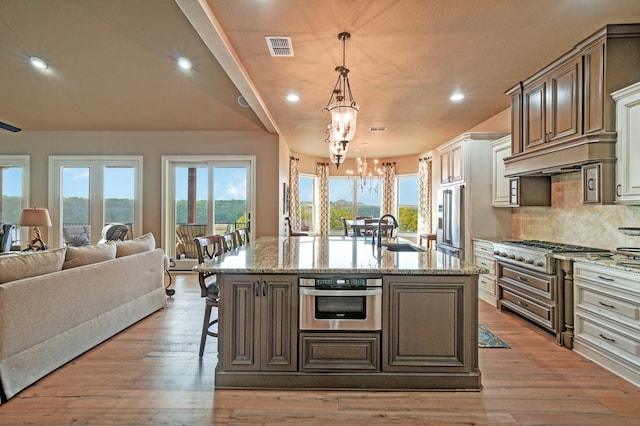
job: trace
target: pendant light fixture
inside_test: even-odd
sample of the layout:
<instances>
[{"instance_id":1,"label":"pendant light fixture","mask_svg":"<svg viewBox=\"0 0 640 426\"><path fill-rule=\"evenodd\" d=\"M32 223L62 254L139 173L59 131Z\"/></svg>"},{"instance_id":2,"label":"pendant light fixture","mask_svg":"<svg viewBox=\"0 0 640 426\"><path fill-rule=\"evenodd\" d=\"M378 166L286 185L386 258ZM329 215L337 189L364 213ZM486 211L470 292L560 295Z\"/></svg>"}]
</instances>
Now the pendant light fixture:
<instances>
[{"instance_id":1,"label":"pendant light fixture","mask_svg":"<svg viewBox=\"0 0 640 426\"><path fill-rule=\"evenodd\" d=\"M382 168L378 166L378 159L373 160L373 164L368 163L366 151L367 147L366 143L363 144L364 150L364 159L357 158L357 172L350 169L346 171L347 175L351 176L355 179L360 181L359 186L362 193L367 191L371 194L378 193L380 185L380 177L382 176L383 172Z\"/></svg>"},{"instance_id":2,"label":"pendant light fixture","mask_svg":"<svg viewBox=\"0 0 640 426\"><path fill-rule=\"evenodd\" d=\"M346 41L350 39L350 34L347 32L341 32L337 38L343 42L343 61L342 65L335 68L338 73L338 78L328 103L324 109L331 113L330 135L329 140L340 144L344 153L340 154L336 154L336 156L343 155L346 151L346 147L349 141L353 140L356 130L356 120L359 106L353 98L348 77L349 70L346 66ZM339 163L335 163L339 168Z\"/></svg>"}]
</instances>

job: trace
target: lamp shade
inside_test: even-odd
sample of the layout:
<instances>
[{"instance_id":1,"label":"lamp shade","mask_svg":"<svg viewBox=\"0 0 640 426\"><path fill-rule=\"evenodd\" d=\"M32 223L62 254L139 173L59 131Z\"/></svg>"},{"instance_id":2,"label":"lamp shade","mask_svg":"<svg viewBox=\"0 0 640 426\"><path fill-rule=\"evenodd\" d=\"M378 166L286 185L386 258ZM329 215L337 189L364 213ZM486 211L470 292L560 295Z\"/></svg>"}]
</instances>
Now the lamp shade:
<instances>
[{"instance_id":1,"label":"lamp shade","mask_svg":"<svg viewBox=\"0 0 640 426\"><path fill-rule=\"evenodd\" d=\"M52 223L49 214L48 210L45 208L23 208L18 220L18 226L48 227L52 226Z\"/></svg>"}]
</instances>

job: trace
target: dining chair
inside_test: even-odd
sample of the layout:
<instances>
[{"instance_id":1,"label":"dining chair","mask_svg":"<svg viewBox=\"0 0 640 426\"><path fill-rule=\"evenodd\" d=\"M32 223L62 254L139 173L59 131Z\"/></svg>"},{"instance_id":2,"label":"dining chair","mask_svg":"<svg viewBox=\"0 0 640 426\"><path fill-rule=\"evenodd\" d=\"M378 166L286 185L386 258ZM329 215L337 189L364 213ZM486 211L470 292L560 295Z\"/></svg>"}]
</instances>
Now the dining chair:
<instances>
[{"instance_id":1,"label":"dining chair","mask_svg":"<svg viewBox=\"0 0 640 426\"><path fill-rule=\"evenodd\" d=\"M364 224L363 235L368 236L372 236L377 229L378 227L378 221L377 219L367 218L368 219L364 219Z\"/></svg>"},{"instance_id":2,"label":"dining chair","mask_svg":"<svg viewBox=\"0 0 640 426\"><path fill-rule=\"evenodd\" d=\"M216 276L215 272L198 272L201 296L205 298L205 307L199 352L199 356L203 357L207 336L218 337L218 333L211 330L213 325L218 323L218 318L211 320L211 312L213 307L218 308L220 303L219 290L216 280ZM225 250L225 239L220 235L208 235L210 236L198 237L194 239L197 250L198 263L202 263L211 260L223 254Z\"/></svg>"},{"instance_id":3,"label":"dining chair","mask_svg":"<svg viewBox=\"0 0 640 426\"><path fill-rule=\"evenodd\" d=\"M226 252L233 250L235 250L238 246L236 240L236 236L235 232L228 232L221 235L224 241L223 251Z\"/></svg>"},{"instance_id":4,"label":"dining chair","mask_svg":"<svg viewBox=\"0 0 640 426\"><path fill-rule=\"evenodd\" d=\"M249 231L248 228L239 228L235 230L237 246L247 245L250 241Z\"/></svg>"},{"instance_id":5,"label":"dining chair","mask_svg":"<svg viewBox=\"0 0 640 426\"><path fill-rule=\"evenodd\" d=\"M344 236L354 236L354 234L349 234L348 230L348 226L346 222L346 218L342 216L341 215L340 220L341 220L344 232Z\"/></svg>"},{"instance_id":6,"label":"dining chair","mask_svg":"<svg viewBox=\"0 0 640 426\"><path fill-rule=\"evenodd\" d=\"M300 232L294 232L292 229L292 227L291 222L289 217L285 217L285 219L288 229L288 235L291 236L308 236L308 233Z\"/></svg>"}]
</instances>

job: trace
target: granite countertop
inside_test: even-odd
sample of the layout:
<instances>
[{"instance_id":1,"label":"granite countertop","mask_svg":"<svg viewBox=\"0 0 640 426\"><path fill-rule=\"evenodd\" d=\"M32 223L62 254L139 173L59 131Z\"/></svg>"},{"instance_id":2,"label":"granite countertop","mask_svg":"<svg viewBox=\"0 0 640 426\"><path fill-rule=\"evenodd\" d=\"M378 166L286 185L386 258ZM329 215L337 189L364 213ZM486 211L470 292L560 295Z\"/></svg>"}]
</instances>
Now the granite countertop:
<instances>
[{"instance_id":1,"label":"granite countertop","mask_svg":"<svg viewBox=\"0 0 640 426\"><path fill-rule=\"evenodd\" d=\"M558 253L553 255L554 258L564 260L570 260L576 262L578 261L611 268L617 270L640 274L640 260L629 259L625 256L619 255L613 253L591 254L580 254Z\"/></svg>"},{"instance_id":2,"label":"granite countertop","mask_svg":"<svg viewBox=\"0 0 640 426\"><path fill-rule=\"evenodd\" d=\"M226 254L217 259L194 266L193 271L232 273L357 273L417 275L472 275L489 273L487 269L468 263L434 250L429 250L422 252L392 252L383 247L379 249L371 244L371 238L337 237L261 237L247 245ZM388 243L411 243L399 238L383 238Z\"/></svg>"}]
</instances>

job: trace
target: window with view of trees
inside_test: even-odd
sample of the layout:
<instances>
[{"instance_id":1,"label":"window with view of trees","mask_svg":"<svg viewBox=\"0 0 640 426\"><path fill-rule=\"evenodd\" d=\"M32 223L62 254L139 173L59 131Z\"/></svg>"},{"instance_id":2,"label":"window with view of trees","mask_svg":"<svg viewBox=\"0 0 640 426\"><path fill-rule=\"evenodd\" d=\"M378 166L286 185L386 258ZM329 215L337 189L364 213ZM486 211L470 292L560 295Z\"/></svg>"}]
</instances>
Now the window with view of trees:
<instances>
[{"instance_id":1,"label":"window with view of trees","mask_svg":"<svg viewBox=\"0 0 640 426\"><path fill-rule=\"evenodd\" d=\"M299 191L300 207L301 231L308 232L314 232L315 208L315 184L316 178L312 176L302 175L299 176Z\"/></svg>"},{"instance_id":2,"label":"window with view of trees","mask_svg":"<svg viewBox=\"0 0 640 426\"><path fill-rule=\"evenodd\" d=\"M404 233L416 233L418 220L418 179L417 175L407 175L396 177L397 185L397 200L399 232Z\"/></svg>"},{"instance_id":3,"label":"window with view of trees","mask_svg":"<svg viewBox=\"0 0 640 426\"><path fill-rule=\"evenodd\" d=\"M329 181L330 219L330 231L335 232L340 232L344 229L340 218L344 217L349 220L359 216L366 216L375 218L380 216L381 200L381 196L379 192L364 190L360 190L357 179L342 177L331 177Z\"/></svg>"},{"instance_id":4,"label":"window with view of trees","mask_svg":"<svg viewBox=\"0 0 640 426\"><path fill-rule=\"evenodd\" d=\"M22 208L28 207L28 187L29 157L20 155L11 155L7 156L0 156L0 222L13 223L17 224ZM22 238L18 235L20 229L16 229L11 237L12 241L18 241Z\"/></svg>"}]
</instances>

